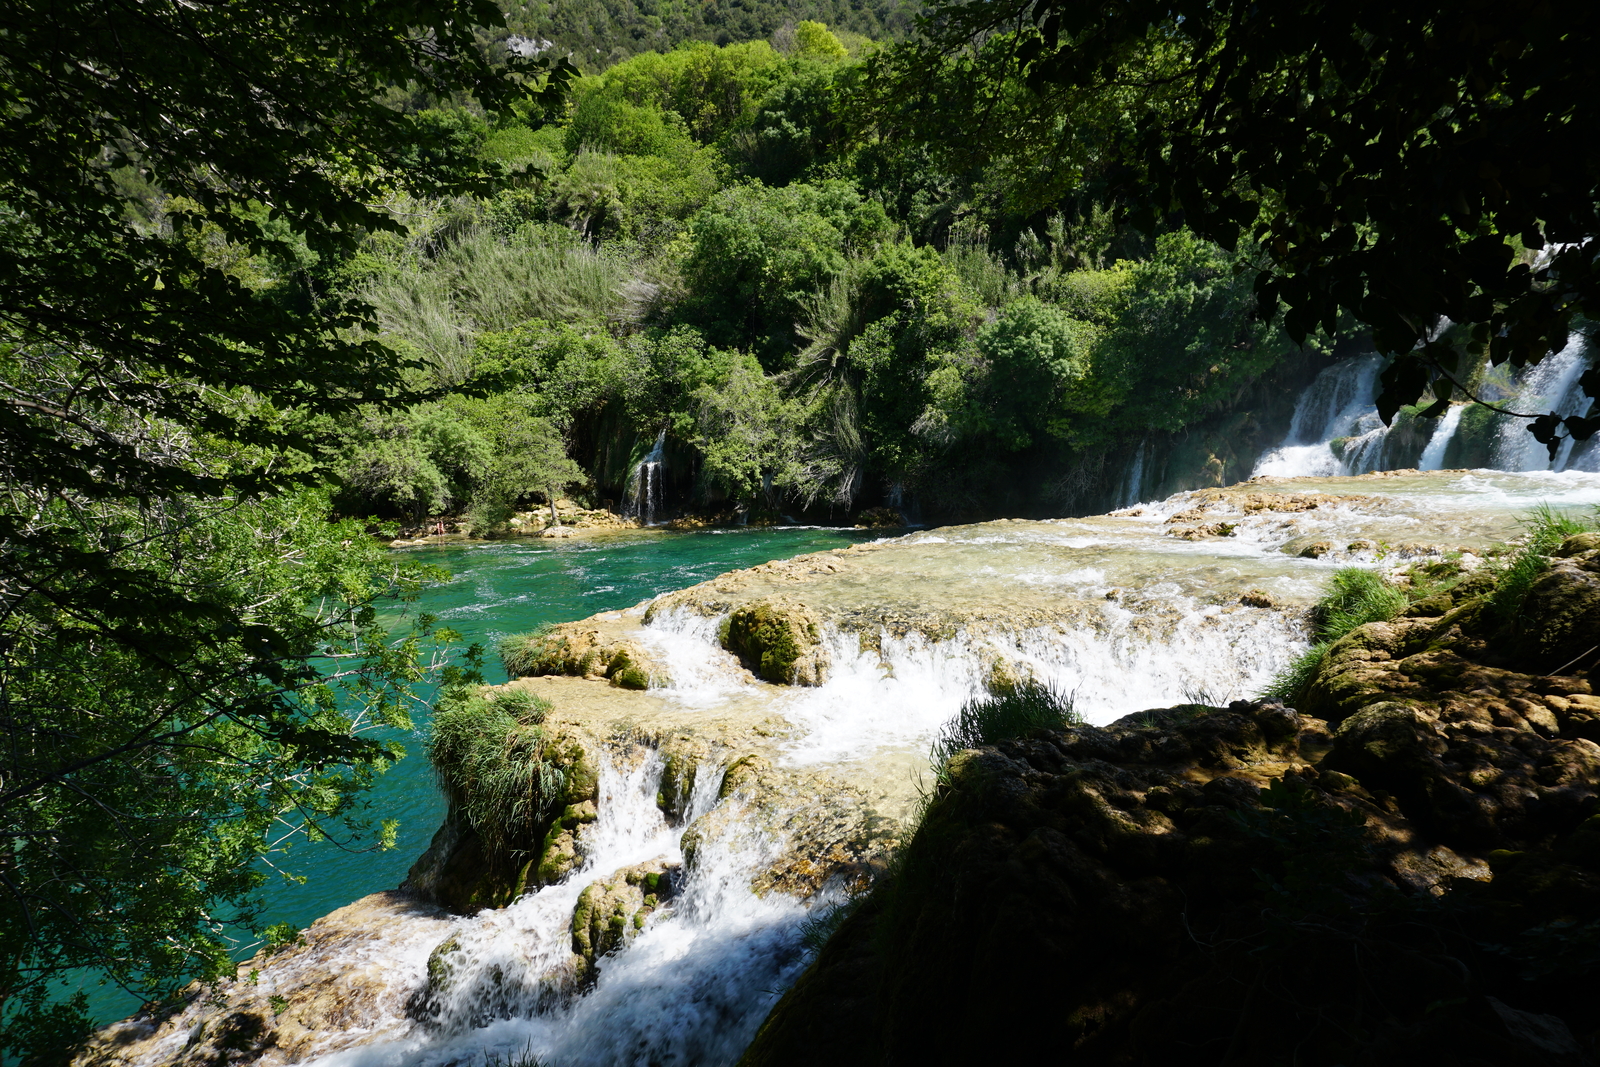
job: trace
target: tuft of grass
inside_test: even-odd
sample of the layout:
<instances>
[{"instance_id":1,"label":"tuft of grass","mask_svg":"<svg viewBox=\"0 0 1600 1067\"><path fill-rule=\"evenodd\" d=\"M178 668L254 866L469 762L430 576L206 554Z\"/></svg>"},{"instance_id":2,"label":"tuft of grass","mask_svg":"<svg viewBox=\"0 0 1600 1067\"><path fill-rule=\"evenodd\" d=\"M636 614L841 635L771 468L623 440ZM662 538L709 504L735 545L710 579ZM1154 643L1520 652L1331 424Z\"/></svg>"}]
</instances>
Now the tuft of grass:
<instances>
[{"instance_id":1,"label":"tuft of grass","mask_svg":"<svg viewBox=\"0 0 1600 1067\"><path fill-rule=\"evenodd\" d=\"M1270 681L1261 696L1291 703L1301 700L1333 643L1366 623L1391 620L1407 607L1410 601L1405 592L1386 583L1374 572L1360 568L1344 568L1334 573L1327 590L1312 609L1313 645Z\"/></svg>"},{"instance_id":2,"label":"tuft of grass","mask_svg":"<svg viewBox=\"0 0 1600 1067\"><path fill-rule=\"evenodd\" d=\"M484 1060L482 1067L542 1067L542 1063L533 1052L531 1046L525 1046L521 1052L507 1054L491 1053Z\"/></svg>"},{"instance_id":3,"label":"tuft of grass","mask_svg":"<svg viewBox=\"0 0 1600 1067\"><path fill-rule=\"evenodd\" d=\"M1044 684L1029 680L995 696L970 701L942 728L932 747L932 761L936 767L943 767L954 754L962 750L1022 736L1035 729L1060 729L1083 720L1074 710L1072 697Z\"/></svg>"},{"instance_id":4,"label":"tuft of grass","mask_svg":"<svg viewBox=\"0 0 1600 1067\"><path fill-rule=\"evenodd\" d=\"M811 951L817 952L858 908L867 899L864 893L844 900L817 906L801 925L800 931L802 943Z\"/></svg>"},{"instance_id":5,"label":"tuft of grass","mask_svg":"<svg viewBox=\"0 0 1600 1067\"><path fill-rule=\"evenodd\" d=\"M1550 555L1568 536L1589 531L1592 526L1573 514L1558 511L1546 504L1539 504L1521 522L1526 533L1524 545L1499 572L1495 587L1489 598L1490 608L1500 618L1509 620L1518 616L1534 582L1549 567Z\"/></svg>"},{"instance_id":6,"label":"tuft of grass","mask_svg":"<svg viewBox=\"0 0 1600 1067\"><path fill-rule=\"evenodd\" d=\"M498 642L497 651L508 677L517 678L530 674L543 655L536 646L538 642L548 631L551 627L545 626L523 634L509 635Z\"/></svg>"},{"instance_id":7,"label":"tuft of grass","mask_svg":"<svg viewBox=\"0 0 1600 1067\"><path fill-rule=\"evenodd\" d=\"M482 840L491 856L512 856L528 851L519 844L531 841L553 814L566 786L561 769L543 758L546 735L540 724L552 706L534 694L515 690L502 693L494 700L460 690L444 694L439 703L426 749L442 789Z\"/></svg>"},{"instance_id":8,"label":"tuft of grass","mask_svg":"<svg viewBox=\"0 0 1600 1067\"><path fill-rule=\"evenodd\" d=\"M1333 575L1329 588L1313 609L1314 632L1318 641L1331 644L1365 623L1391 620L1409 605L1409 599L1403 591L1388 584L1375 572L1359 568L1343 568Z\"/></svg>"}]
</instances>

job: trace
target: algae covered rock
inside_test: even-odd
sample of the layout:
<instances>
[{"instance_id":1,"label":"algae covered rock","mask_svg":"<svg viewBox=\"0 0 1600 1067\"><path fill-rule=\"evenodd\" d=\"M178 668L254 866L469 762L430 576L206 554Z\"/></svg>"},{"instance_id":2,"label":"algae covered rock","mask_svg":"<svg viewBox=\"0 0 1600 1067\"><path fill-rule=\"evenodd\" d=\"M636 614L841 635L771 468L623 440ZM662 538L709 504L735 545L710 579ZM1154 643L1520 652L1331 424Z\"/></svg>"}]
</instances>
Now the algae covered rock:
<instances>
[{"instance_id":1,"label":"algae covered rock","mask_svg":"<svg viewBox=\"0 0 1600 1067\"><path fill-rule=\"evenodd\" d=\"M596 978L596 961L626 945L643 929L650 915L674 895L682 876L680 866L654 861L618 870L607 878L592 883L584 889L574 908L572 923L572 949L578 960L579 982L590 983Z\"/></svg>"},{"instance_id":2,"label":"algae covered rock","mask_svg":"<svg viewBox=\"0 0 1600 1067\"><path fill-rule=\"evenodd\" d=\"M741 606L728 617L723 646L738 656L748 669L766 680L782 684L817 686L825 681L829 663L827 650L821 643L821 622L813 610L797 601L784 597L769 597Z\"/></svg>"},{"instance_id":3,"label":"algae covered rock","mask_svg":"<svg viewBox=\"0 0 1600 1067\"><path fill-rule=\"evenodd\" d=\"M505 732L505 723L491 718L474 742L479 749L452 756L442 768L434 758L452 805L424 855L413 865L404 884L410 890L461 913L506 905L531 889L560 880L577 861L577 837L582 827L594 821L598 794L598 771L592 751L597 742L571 727L541 726L536 736L530 732L515 743Z\"/></svg>"},{"instance_id":4,"label":"algae covered rock","mask_svg":"<svg viewBox=\"0 0 1600 1067\"><path fill-rule=\"evenodd\" d=\"M559 675L607 679L621 688L641 690L671 686L671 676L668 666L626 630L598 625L595 619L546 627L528 634L515 635L502 641L499 649L503 665L512 677Z\"/></svg>"}]
</instances>

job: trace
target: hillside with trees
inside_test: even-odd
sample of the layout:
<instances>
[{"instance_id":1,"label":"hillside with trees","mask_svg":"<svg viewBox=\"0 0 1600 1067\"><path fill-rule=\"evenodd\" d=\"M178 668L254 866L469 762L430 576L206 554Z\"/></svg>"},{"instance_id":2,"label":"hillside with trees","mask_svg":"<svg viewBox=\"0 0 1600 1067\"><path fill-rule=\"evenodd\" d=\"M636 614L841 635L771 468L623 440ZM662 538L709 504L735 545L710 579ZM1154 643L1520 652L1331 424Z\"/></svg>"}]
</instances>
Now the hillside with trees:
<instances>
[{"instance_id":1,"label":"hillside with trees","mask_svg":"<svg viewBox=\"0 0 1600 1067\"><path fill-rule=\"evenodd\" d=\"M405 231L375 234L319 283L375 307L385 343L410 358L409 384L432 399L399 410L374 406L318 424L319 441L341 480L340 509L419 522L433 514L463 515L477 533L497 530L516 506L541 498L539 478L505 467L512 436L559 434L583 472L561 485L596 504L622 505L636 462L662 439L670 508L739 522L806 513L838 519L887 503L930 518L1095 508L1122 472L1114 459L1153 440L1174 442L1173 481L1208 485L1244 468L1287 390L1321 365L1331 343L1313 336L1304 347L1254 311L1257 301L1233 254L1172 224L1144 234L1116 221L1092 145L1078 152L1079 187L1041 205L1008 159L973 165L941 157L925 140L903 134L874 74L876 45L848 46L828 25L802 20L789 35L720 46L704 42L638 56L576 81L562 108L488 119L471 107L426 107L417 117L498 179L477 196L411 199L391 207Z\"/></svg>"}]
</instances>

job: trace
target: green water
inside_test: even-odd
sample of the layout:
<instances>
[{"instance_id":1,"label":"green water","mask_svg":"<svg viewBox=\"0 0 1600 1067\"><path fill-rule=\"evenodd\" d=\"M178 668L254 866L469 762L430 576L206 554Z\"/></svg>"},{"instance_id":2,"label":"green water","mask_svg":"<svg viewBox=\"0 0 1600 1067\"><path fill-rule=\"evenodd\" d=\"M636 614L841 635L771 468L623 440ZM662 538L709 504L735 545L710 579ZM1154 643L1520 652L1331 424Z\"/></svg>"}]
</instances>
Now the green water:
<instances>
[{"instance_id":1,"label":"green water","mask_svg":"<svg viewBox=\"0 0 1600 1067\"><path fill-rule=\"evenodd\" d=\"M669 533L643 531L588 540L501 542L402 550L449 570L453 579L427 589L416 607L439 616L441 623L461 633L466 643L482 642L489 651L484 667L489 682L506 680L492 649L498 638L549 623L576 620L599 612L628 607L657 594L692 585L730 570L881 537L882 532L847 529L783 528ZM302 844L289 854L283 868L308 879L301 885L274 878L265 888L268 921L285 921L303 929L319 917L372 892L397 887L440 823L445 809L422 751L428 722L419 717L411 734L401 739L410 755L382 778L370 795L372 815L401 820L397 848L379 853L348 851L332 843ZM138 1004L120 991L90 989L93 1012L103 1022L127 1016Z\"/></svg>"}]
</instances>

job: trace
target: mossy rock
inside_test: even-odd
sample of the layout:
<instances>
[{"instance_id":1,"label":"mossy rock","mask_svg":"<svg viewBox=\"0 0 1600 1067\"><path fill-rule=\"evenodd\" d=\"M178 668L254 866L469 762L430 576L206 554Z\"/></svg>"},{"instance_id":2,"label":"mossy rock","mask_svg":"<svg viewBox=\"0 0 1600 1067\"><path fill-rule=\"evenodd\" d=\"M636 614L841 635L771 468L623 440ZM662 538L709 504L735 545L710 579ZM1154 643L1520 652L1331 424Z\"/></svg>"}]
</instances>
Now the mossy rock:
<instances>
[{"instance_id":1,"label":"mossy rock","mask_svg":"<svg viewBox=\"0 0 1600 1067\"><path fill-rule=\"evenodd\" d=\"M827 651L821 644L821 622L809 607L783 597L773 597L756 601L736 609L729 618L723 637L724 648L738 656L747 668L766 680L781 684L816 686L825 682L828 665Z\"/></svg>"},{"instance_id":2,"label":"mossy rock","mask_svg":"<svg viewBox=\"0 0 1600 1067\"><path fill-rule=\"evenodd\" d=\"M580 982L591 983L596 975L596 964L603 957L625 946L643 929L649 917L664 901L672 896L680 879L678 866L649 862L617 871L607 878L590 884L580 895L574 909L572 921L572 950L580 961L578 965Z\"/></svg>"},{"instance_id":3,"label":"mossy rock","mask_svg":"<svg viewBox=\"0 0 1600 1067\"><path fill-rule=\"evenodd\" d=\"M429 992L436 995L448 992L453 982L453 965L449 957L460 949L459 934L453 933L438 944L430 953L426 966Z\"/></svg>"},{"instance_id":4,"label":"mossy rock","mask_svg":"<svg viewBox=\"0 0 1600 1067\"><path fill-rule=\"evenodd\" d=\"M584 677L605 677L618 687L635 690L669 686L672 682L666 665L655 661L647 652L629 639L578 622L549 627L527 635L508 639L502 646L502 658L509 673L515 677L557 675Z\"/></svg>"},{"instance_id":5,"label":"mossy rock","mask_svg":"<svg viewBox=\"0 0 1600 1067\"><path fill-rule=\"evenodd\" d=\"M657 797L657 805L669 820L681 820L687 813L694 787L699 760L685 753L668 751L663 755L663 767Z\"/></svg>"}]
</instances>

